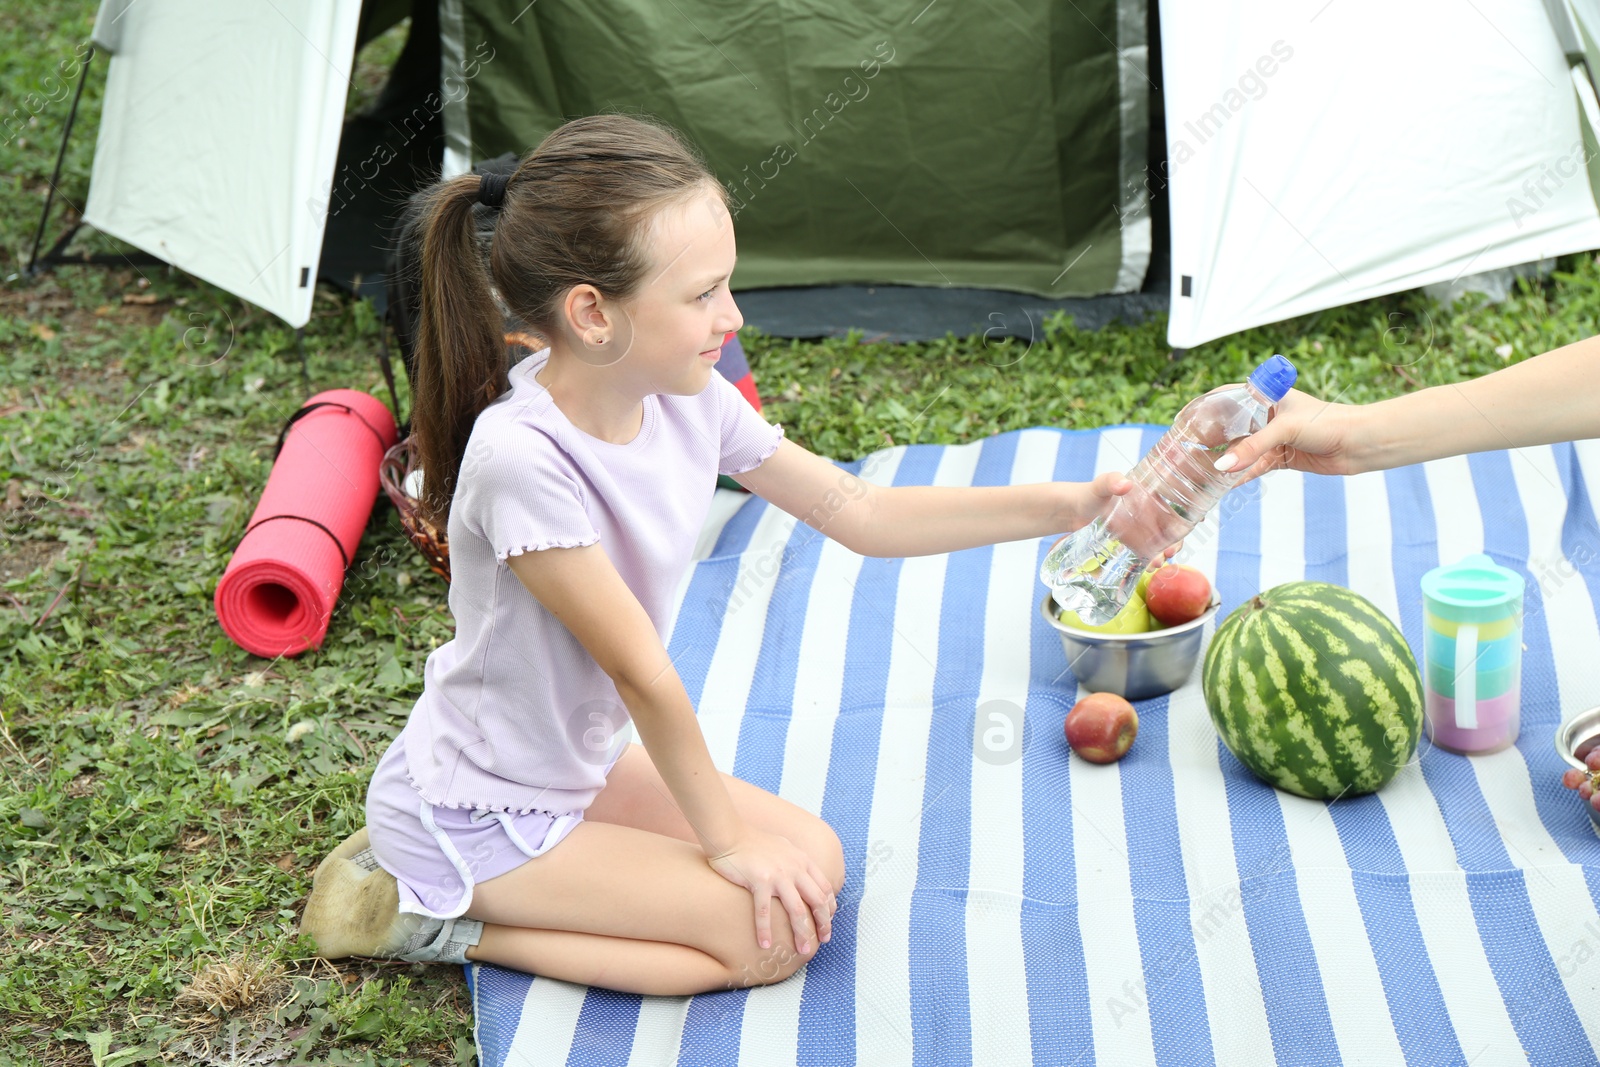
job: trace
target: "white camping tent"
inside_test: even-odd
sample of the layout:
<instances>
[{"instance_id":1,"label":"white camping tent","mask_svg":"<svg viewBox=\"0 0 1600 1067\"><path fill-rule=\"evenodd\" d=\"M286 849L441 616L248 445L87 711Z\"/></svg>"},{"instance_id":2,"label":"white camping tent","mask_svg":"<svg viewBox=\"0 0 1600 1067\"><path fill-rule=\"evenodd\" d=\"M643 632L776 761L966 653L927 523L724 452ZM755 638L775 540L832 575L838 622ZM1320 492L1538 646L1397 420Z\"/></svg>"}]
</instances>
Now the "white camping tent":
<instances>
[{"instance_id":1,"label":"white camping tent","mask_svg":"<svg viewBox=\"0 0 1600 1067\"><path fill-rule=\"evenodd\" d=\"M1160 6L1163 71L1147 71L1119 52L1126 76L1159 78L1166 118L1172 273L1170 344L1184 348L1249 327L1359 299L1600 246L1600 218L1588 178L1600 116L1590 79L1600 0L1464 0L1446 5L1372 0L1224 0L1205 4L1170 1ZM220 4L203 0L104 0L93 38L111 56L85 221L302 326L309 317L361 7L360 0L278 0ZM456 11L463 0L440 0L443 11Z\"/></svg>"},{"instance_id":2,"label":"white camping tent","mask_svg":"<svg viewBox=\"0 0 1600 1067\"><path fill-rule=\"evenodd\" d=\"M1590 77L1567 57L1578 39L1574 16L1588 16L1592 0L1571 11L1564 0L1466 0L1446 5L1371 0L1231 0L1225 5L1166 3L1161 6L1173 279L1168 340L1181 349L1246 328L1341 304L1571 252L1600 248L1600 218L1591 188L1580 107L1594 108Z\"/></svg>"},{"instance_id":3,"label":"white camping tent","mask_svg":"<svg viewBox=\"0 0 1600 1067\"><path fill-rule=\"evenodd\" d=\"M103 0L93 32L93 44L111 57L84 221L278 315L296 328L308 322L352 65L361 6L359 0L273 0L269 3L204 0Z\"/></svg>"}]
</instances>

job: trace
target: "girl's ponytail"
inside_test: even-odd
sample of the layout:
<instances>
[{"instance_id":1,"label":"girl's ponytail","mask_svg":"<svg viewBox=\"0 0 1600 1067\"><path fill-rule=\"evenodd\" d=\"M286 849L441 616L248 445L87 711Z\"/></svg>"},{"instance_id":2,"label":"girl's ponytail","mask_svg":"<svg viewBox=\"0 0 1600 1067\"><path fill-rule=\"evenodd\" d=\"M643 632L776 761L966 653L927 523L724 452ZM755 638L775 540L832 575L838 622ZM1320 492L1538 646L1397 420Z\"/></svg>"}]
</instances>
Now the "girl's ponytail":
<instances>
[{"instance_id":1,"label":"girl's ponytail","mask_svg":"<svg viewBox=\"0 0 1600 1067\"><path fill-rule=\"evenodd\" d=\"M431 522L443 530L466 445L477 414L508 388L503 316L492 295L482 253L476 240L473 213L482 180L475 174L465 174L436 184L427 192L421 206L424 230L421 249L420 313L415 346L416 372L413 394L412 432L416 437L418 464L424 472L421 512Z\"/></svg>"}]
</instances>

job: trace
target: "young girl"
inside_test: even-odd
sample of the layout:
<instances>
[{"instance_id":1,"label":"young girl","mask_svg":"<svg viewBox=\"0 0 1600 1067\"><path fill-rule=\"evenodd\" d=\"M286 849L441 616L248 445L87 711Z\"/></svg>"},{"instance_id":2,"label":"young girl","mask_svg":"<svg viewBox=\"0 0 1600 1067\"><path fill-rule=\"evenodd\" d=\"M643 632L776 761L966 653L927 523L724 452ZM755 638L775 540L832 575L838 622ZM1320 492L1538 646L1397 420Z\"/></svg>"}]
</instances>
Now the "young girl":
<instances>
[{"instance_id":1,"label":"young girl","mask_svg":"<svg viewBox=\"0 0 1600 1067\"><path fill-rule=\"evenodd\" d=\"M678 995L783 980L826 943L846 869L839 837L817 815L715 769L686 691L659 636L705 520L718 472L865 556L915 556L1058 533L1084 525L1127 480L975 488L871 487L786 439L713 366L725 335L743 325L728 288L737 253L724 189L673 131L638 118L604 114L575 120L550 133L506 180L466 174L437 184L427 193L414 416L427 513L447 522L456 636L427 656L422 696L376 768L366 799L367 826L333 851L317 870L301 927L325 954L496 964L567 981L638 993ZM492 285L507 308L549 343L509 369ZM472 212L479 201L498 211L486 272L473 244Z\"/></svg>"}]
</instances>

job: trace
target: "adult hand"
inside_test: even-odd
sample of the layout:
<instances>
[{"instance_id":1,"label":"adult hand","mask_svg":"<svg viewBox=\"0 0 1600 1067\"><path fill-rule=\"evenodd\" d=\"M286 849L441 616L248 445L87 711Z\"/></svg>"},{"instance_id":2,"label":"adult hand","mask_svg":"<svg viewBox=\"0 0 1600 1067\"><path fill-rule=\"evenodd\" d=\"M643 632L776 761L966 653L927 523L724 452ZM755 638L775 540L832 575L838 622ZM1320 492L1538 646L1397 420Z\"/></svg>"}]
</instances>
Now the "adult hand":
<instances>
[{"instance_id":1,"label":"adult hand","mask_svg":"<svg viewBox=\"0 0 1600 1067\"><path fill-rule=\"evenodd\" d=\"M837 905L834 890L817 864L802 850L785 837L750 828L733 846L707 860L715 871L729 881L752 892L758 946L766 949L771 945L770 903L776 897L787 912L796 948L803 956L831 937L831 918Z\"/></svg>"},{"instance_id":2,"label":"adult hand","mask_svg":"<svg viewBox=\"0 0 1600 1067\"><path fill-rule=\"evenodd\" d=\"M1344 475L1358 473L1366 468L1355 458L1363 446L1356 431L1356 406L1324 402L1292 388L1276 407L1273 417L1263 429L1235 444L1218 462L1218 469L1241 472L1242 476L1236 484L1242 484L1272 470L1286 468L1317 474Z\"/></svg>"}]
</instances>

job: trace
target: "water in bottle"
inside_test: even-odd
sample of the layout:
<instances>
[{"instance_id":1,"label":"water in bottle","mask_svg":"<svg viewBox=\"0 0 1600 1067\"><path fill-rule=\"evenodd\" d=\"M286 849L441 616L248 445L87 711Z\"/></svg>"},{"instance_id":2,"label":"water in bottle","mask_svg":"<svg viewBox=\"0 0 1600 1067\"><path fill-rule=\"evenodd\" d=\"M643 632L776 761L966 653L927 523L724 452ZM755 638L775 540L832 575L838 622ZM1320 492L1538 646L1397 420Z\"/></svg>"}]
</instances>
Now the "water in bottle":
<instances>
[{"instance_id":1,"label":"water in bottle","mask_svg":"<svg viewBox=\"0 0 1600 1067\"><path fill-rule=\"evenodd\" d=\"M1130 598L1143 570L1167 547L1188 534L1243 474L1217 471L1213 463L1237 441L1264 428L1274 406L1293 385L1298 372L1284 356L1276 354L1256 368L1245 385L1206 394L1191 401L1128 476L1135 488L1111 501L1091 523L1055 542L1043 561L1039 574L1060 610L1075 612L1087 625L1102 625L1115 617Z\"/></svg>"}]
</instances>

